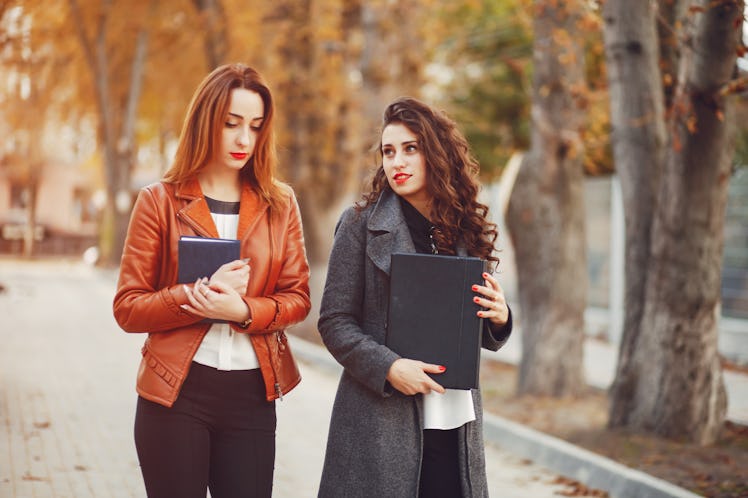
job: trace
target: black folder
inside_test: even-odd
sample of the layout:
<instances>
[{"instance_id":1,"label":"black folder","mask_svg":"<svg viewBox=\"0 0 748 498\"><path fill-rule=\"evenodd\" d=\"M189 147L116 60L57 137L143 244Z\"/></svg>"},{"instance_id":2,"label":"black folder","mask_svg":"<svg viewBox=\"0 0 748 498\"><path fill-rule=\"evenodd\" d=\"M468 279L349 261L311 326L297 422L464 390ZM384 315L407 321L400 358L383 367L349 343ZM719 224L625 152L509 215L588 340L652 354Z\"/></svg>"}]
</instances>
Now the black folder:
<instances>
[{"instance_id":1,"label":"black folder","mask_svg":"<svg viewBox=\"0 0 748 498\"><path fill-rule=\"evenodd\" d=\"M178 283L193 283L199 278L205 277L209 278L221 265L234 260L240 259L240 240L189 236L181 236L178 243Z\"/></svg>"},{"instance_id":2,"label":"black folder","mask_svg":"<svg viewBox=\"0 0 748 498\"><path fill-rule=\"evenodd\" d=\"M386 345L403 357L446 366L446 372L429 375L445 388L465 389L478 388L482 323L483 319L476 315L481 308L472 301L476 294L471 287L484 281L482 274L486 269L486 262L480 258L410 253L394 253L391 257L389 304L387 322Z\"/></svg>"}]
</instances>

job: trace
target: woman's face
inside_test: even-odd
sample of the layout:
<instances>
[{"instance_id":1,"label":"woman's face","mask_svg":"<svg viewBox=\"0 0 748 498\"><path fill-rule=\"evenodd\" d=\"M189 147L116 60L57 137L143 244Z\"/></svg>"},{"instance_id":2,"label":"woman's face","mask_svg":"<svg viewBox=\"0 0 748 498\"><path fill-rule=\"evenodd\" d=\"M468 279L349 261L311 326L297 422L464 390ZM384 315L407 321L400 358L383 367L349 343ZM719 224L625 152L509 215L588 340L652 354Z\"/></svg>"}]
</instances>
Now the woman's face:
<instances>
[{"instance_id":1,"label":"woman's face","mask_svg":"<svg viewBox=\"0 0 748 498\"><path fill-rule=\"evenodd\" d=\"M264 105L261 97L258 93L242 88L237 88L231 91L229 109L224 123L220 147L216 152L217 157L212 161L216 167L225 167L240 170L252 156L259 131L262 125L264 114Z\"/></svg>"},{"instance_id":2,"label":"woman's face","mask_svg":"<svg viewBox=\"0 0 748 498\"><path fill-rule=\"evenodd\" d=\"M430 199L427 189L427 183L425 158L422 152L422 144L418 142L416 135L409 130L406 126L400 123L393 123L386 126L382 133L382 155L383 167L389 184L393 191L402 197L423 213L428 212L428 206Z\"/></svg>"}]
</instances>

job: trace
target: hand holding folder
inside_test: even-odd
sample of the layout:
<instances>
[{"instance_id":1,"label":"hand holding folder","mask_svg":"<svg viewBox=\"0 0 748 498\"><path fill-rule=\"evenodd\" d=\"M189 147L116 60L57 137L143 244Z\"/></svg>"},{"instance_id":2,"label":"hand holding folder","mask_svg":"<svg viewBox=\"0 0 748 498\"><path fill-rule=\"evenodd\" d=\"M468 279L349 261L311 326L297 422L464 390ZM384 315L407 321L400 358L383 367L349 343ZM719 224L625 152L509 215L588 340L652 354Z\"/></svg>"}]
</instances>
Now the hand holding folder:
<instances>
[{"instance_id":1,"label":"hand holding folder","mask_svg":"<svg viewBox=\"0 0 748 498\"><path fill-rule=\"evenodd\" d=\"M476 315L480 307L473 302L472 284L482 281L482 274L486 268L486 262L480 258L409 253L393 253L391 262L389 306L387 321L386 346L404 357L445 366L447 371L431 376L445 388L466 389L478 387L481 335L483 320Z\"/></svg>"}]
</instances>

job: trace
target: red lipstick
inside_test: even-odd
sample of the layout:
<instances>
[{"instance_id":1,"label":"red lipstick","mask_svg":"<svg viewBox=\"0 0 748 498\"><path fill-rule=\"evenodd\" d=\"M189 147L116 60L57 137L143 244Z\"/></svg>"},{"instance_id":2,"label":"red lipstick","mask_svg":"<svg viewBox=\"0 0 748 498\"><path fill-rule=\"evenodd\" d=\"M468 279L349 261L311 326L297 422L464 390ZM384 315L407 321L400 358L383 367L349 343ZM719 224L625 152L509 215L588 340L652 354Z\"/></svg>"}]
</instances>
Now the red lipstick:
<instances>
[{"instance_id":1,"label":"red lipstick","mask_svg":"<svg viewBox=\"0 0 748 498\"><path fill-rule=\"evenodd\" d=\"M230 154L233 158L237 159L242 160L247 158L248 154L243 152L231 152Z\"/></svg>"},{"instance_id":2,"label":"red lipstick","mask_svg":"<svg viewBox=\"0 0 748 498\"><path fill-rule=\"evenodd\" d=\"M413 175L411 175L404 173L396 173L393 177L394 182L399 185L404 183Z\"/></svg>"}]
</instances>

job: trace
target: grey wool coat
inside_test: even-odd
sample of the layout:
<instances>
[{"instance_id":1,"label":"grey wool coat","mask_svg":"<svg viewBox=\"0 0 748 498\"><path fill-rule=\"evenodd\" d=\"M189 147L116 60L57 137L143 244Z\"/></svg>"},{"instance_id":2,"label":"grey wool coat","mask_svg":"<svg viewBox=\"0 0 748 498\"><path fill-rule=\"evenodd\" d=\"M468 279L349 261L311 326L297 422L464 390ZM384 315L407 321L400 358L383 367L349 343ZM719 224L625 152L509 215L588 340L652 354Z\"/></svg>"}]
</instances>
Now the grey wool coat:
<instances>
[{"instance_id":1,"label":"grey wool coat","mask_svg":"<svg viewBox=\"0 0 748 498\"><path fill-rule=\"evenodd\" d=\"M385 189L376 203L359 213L352 207L344 212L336 228L321 305L318 327L326 347L344 368L339 384L333 408L324 464L318 498L417 498L422 453L423 403L421 395L407 396L395 390L385 379L391 364L400 357L384 345L391 253L396 252L416 252L397 197L390 189ZM487 497L480 391L472 390L477 419L459 429L459 463L464 497ZM482 346L495 351L505 343L506 337L496 340L485 326L482 341Z\"/></svg>"}]
</instances>

